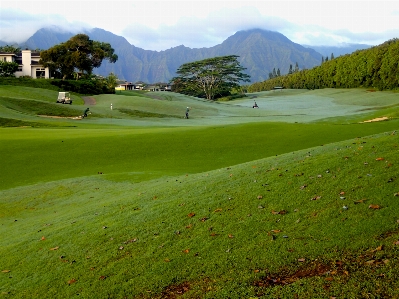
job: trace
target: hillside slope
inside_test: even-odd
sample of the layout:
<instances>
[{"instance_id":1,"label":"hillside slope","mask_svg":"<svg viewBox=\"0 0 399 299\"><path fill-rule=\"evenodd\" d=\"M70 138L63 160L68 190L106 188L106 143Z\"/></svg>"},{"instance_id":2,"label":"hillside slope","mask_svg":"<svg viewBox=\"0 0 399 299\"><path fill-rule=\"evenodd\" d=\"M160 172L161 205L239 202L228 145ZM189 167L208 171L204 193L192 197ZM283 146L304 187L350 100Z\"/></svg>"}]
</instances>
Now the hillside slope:
<instances>
[{"instance_id":1,"label":"hillside slope","mask_svg":"<svg viewBox=\"0 0 399 299\"><path fill-rule=\"evenodd\" d=\"M365 137L308 149L203 173L174 177L167 177L141 183L114 182L105 175L40 184L1 191L0 214L0 251L1 261L0 290L4 295L16 298L69 298L78 295L83 298L177 298L184 293L184 298L292 298L299 294L304 298L357 297L376 297L393 298L399 296L398 226L399 192L396 184L398 169L398 135L392 132Z\"/></svg>"}]
</instances>

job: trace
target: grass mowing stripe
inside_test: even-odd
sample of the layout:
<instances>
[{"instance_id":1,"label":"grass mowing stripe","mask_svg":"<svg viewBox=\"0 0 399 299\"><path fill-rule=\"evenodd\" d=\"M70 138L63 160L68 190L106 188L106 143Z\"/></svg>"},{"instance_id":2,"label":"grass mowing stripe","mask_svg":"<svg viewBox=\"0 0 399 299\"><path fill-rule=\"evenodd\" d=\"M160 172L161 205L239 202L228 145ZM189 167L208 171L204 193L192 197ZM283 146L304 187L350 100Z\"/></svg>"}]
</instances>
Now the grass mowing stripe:
<instances>
[{"instance_id":1,"label":"grass mowing stripe","mask_svg":"<svg viewBox=\"0 0 399 299\"><path fill-rule=\"evenodd\" d=\"M120 180L129 179L128 173L132 173L135 180L144 180L158 176L200 172L223 167L319 145L394 129L398 127L396 120L391 122L346 125L262 123L202 128L190 128L155 130L138 130L139 134L135 134L135 130L106 130L91 134L96 131L73 129L13 129L1 129L7 134L1 134L0 153L4 160L0 177L0 189L5 189L26 184L98 174L98 172L114 175L114 179ZM25 139L26 134L31 136Z\"/></svg>"}]
</instances>

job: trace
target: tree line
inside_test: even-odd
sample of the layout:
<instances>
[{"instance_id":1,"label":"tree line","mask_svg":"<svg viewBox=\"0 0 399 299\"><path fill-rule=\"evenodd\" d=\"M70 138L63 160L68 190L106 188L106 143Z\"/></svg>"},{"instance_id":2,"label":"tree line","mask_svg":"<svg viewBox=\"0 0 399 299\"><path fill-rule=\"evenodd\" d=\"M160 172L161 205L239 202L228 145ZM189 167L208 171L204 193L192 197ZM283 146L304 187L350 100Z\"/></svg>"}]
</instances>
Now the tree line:
<instances>
[{"instance_id":1,"label":"tree line","mask_svg":"<svg viewBox=\"0 0 399 299\"><path fill-rule=\"evenodd\" d=\"M325 61L324 59L321 65L311 69L303 70L287 75L274 78L261 82L254 83L246 88L250 92L254 92L270 90L277 86L292 89L308 89L331 88L355 88L359 87L374 88L380 90L390 90L399 88L399 39L391 39L380 45L368 49L355 51L356 52Z\"/></svg>"}]
</instances>

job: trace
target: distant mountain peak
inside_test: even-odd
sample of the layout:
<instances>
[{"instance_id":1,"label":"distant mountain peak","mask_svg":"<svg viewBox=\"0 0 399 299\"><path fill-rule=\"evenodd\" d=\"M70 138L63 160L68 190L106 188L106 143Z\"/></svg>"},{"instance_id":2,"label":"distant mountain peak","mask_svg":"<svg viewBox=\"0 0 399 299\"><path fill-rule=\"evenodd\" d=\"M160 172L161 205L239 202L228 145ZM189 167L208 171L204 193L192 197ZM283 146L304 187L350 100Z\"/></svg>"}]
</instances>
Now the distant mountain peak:
<instances>
[{"instance_id":1,"label":"distant mountain peak","mask_svg":"<svg viewBox=\"0 0 399 299\"><path fill-rule=\"evenodd\" d=\"M110 72L115 74L122 80L133 82L142 81L147 83L162 82L167 82L176 75L176 71L182 64L218 56L233 55L239 56L239 61L251 77L252 82L264 81L269 78L269 73L276 69L280 69L281 74L287 74L290 64L294 66L297 62L300 69L313 67L321 63L322 55L312 49L306 48L293 42L282 34L278 32L256 28L238 31L219 44L209 48L197 48L193 49L180 45L160 52L142 49L130 44L124 37L116 35L106 30L99 28L83 28L79 31L70 32L61 26L53 26L40 29L22 45L31 49L47 49L57 44L63 43L78 33L85 33L93 40L110 43L119 57L116 63L103 62L100 68L93 70L97 74L107 77Z\"/></svg>"}]
</instances>

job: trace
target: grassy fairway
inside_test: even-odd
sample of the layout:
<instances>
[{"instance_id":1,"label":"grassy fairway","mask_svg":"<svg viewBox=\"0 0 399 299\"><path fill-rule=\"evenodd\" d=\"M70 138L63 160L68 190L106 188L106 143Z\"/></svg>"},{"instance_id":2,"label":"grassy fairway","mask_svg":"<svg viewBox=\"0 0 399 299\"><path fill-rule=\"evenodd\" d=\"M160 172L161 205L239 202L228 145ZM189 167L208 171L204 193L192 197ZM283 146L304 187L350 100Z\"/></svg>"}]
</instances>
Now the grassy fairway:
<instances>
[{"instance_id":1,"label":"grassy fairway","mask_svg":"<svg viewBox=\"0 0 399 299\"><path fill-rule=\"evenodd\" d=\"M2 158L0 180L0 294L5 298L226 298L399 298L399 263L397 256L399 246L398 205L399 137L398 98L395 92L369 92L362 90L285 91L252 94L247 99L223 103L212 103L171 93L147 93L125 92L120 94L95 96L96 104L89 107L93 114L82 120L69 117L81 113L86 106L54 104L52 91L41 91L1 86L0 92L0 154ZM186 106L192 107L190 120L182 119ZM381 116L389 117L388 121L360 123ZM261 108L251 109L254 99Z\"/></svg>"},{"instance_id":2,"label":"grassy fairway","mask_svg":"<svg viewBox=\"0 0 399 299\"><path fill-rule=\"evenodd\" d=\"M378 132L392 130L399 128L397 120L384 123L356 124L348 125L316 124L259 123L199 128L147 129L128 130L124 129L106 130L80 129L3 129L1 135L0 154L4 160L0 177L0 188L4 189L29 184L60 179L96 175L100 172L115 180L141 181L159 176L201 172L289 152L351 138L370 135Z\"/></svg>"},{"instance_id":3,"label":"grassy fairway","mask_svg":"<svg viewBox=\"0 0 399 299\"><path fill-rule=\"evenodd\" d=\"M399 296L397 251L398 229L398 191L397 184L399 135L383 134L295 152L208 172L160 179L139 183L108 181L105 176L68 180L11 189L2 192L0 233L3 237L0 242L1 270L0 282L2 294L15 298L68 298L78 295L83 298L168 298L177 292L184 293L184 298L293 298L297 293L306 298L327 298L331 296L357 298L366 297L369 293L386 298L393 298Z\"/></svg>"}]
</instances>

